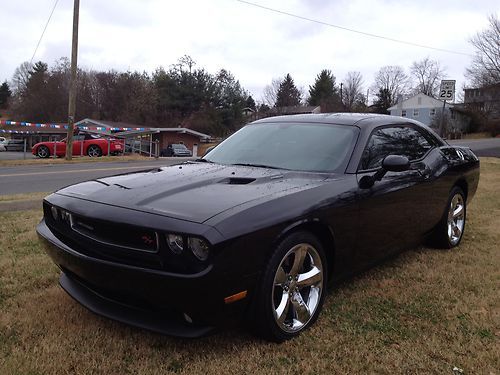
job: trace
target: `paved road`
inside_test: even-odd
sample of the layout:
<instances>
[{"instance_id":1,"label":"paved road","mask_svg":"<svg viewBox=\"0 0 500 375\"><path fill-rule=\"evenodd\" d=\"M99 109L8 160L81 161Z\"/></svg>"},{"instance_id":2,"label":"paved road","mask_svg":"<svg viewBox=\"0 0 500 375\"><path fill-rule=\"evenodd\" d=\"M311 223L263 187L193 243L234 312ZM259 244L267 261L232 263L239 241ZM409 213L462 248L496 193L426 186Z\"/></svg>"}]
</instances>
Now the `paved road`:
<instances>
[{"instance_id":1,"label":"paved road","mask_svg":"<svg viewBox=\"0 0 500 375\"><path fill-rule=\"evenodd\" d=\"M68 185L87 180L118 174L180 163L187 158L162 158L158 160L121 162L108 162L90 163L29 165L24 166L0 167L0 195L37 192L51 192Z\"/></svg>"},{"instance_id":2,"label":"paved road","mask_svg":"<svg viewBox=\"0 0 500 375\"><path fill-rule=\"evenodd\" d=\"M90 163L43 165L33 165L9 167L0 167L0 195L35 192L50 192L71 184L86 180L133 171L167 165L176 164L186 159L179 158L163 158L159 160L143 161ZM449 141L450 144L469 146L479 156L489 156L500 157L500 138L492 139L464 140Z\"/></svg>"},{"instance_id":3,"label":"paved road","mask_svg":"<svg viewBox=\"0 0 500 375\"><path fill-rule=\"evenodd\" d=\"M448 141L450 144L470 147L478 156L483 157L500 157L500 138L492 138L472 140L452 140Z\"/></svg>"}]
</instances>

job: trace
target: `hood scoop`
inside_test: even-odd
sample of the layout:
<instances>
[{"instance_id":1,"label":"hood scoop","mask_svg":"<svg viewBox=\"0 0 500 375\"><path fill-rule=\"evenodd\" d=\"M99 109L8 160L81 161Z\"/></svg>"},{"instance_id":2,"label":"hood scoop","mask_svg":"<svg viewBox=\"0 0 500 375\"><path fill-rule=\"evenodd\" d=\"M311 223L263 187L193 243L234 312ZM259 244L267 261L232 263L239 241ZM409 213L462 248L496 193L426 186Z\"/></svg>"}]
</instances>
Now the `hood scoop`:
<instances>
[{"instance_id":1,"label":"hood scoop","mask_svg":"<svg viewBox=\"0 0 500 375\"><path fill-rule=\"evenodd\" d=\"M245 185L254 182L256 179L257 178L237 177L231 177L222 180L218 183L224 184L235 185Z\"/></svg>"}]
</instances>

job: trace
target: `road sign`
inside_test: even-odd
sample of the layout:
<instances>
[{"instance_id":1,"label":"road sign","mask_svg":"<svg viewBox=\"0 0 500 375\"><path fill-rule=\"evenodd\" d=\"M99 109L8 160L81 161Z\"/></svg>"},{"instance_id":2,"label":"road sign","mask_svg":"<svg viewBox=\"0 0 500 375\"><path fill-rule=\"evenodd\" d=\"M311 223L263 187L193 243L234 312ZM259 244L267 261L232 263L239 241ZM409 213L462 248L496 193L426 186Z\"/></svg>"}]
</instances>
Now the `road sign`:
<instances>
[{"instance_id":1,"label":"road sign","mask_svg":"<svg viewBox=\"0 0 500 375\"><path fill-rule=\"evenodd\" d=\"M454 80L442 80L441 82L439 94L438 99L441 100L445 100L449 102L453 102L455 97L455 85L456 81Z\"/></svg>"}]
</instances>

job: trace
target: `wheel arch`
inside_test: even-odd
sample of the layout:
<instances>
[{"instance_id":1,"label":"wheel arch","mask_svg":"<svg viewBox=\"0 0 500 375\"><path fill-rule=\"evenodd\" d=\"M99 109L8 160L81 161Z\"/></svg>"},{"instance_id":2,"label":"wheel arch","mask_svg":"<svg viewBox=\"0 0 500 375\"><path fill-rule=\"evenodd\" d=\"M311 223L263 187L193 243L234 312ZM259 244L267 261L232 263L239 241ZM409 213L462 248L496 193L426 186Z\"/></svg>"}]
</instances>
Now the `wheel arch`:
<instances>
[{"instance_id":1,"label":"wheel arch","mask_svg":"<svg viewBox=\"0 0 500 375\"><path fill-rule=\"evenodd\" d=\"M467 202L468 194L468 184L465 178L459 178L455 183L452 188L456 186L461 188L463 191L465 195L465 199Z\"/></svg>"},{"instance_id":2,"label":"wheel arch","mask_svg":"<svg viewBox=\"0 0 500 375\"><path fill-rule=\"evenodd\" d=\"M302 220L289 225L283 230L281 232L273 245L277 246L283 239L294 232L305 231L309 232L316 236L323 246L327 260L328 279L331 280L334 273L335 257L335 238L333 229L330 226L318 219L310 219L306 220Z\"/></svg>"}]
</instances>

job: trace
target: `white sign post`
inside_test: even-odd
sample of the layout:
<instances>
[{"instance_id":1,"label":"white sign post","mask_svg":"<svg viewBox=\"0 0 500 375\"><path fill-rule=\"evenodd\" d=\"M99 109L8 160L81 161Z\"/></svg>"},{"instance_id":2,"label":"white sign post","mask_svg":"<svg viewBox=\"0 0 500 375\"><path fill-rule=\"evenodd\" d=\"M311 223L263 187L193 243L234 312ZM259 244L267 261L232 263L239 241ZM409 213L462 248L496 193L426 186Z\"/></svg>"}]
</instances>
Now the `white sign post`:
<instances>
[{"instance_id":1,"label":"white sign post","mask_svg":"<svg viewBox=\"0 0 500 375\"><path fill-rule=\"evenodd\" d=\"M446 101L453 102L455 98L455 88L456 80L442 80L440 86L438 98L439 100L443 100L443 107L441 115L440 128L439 130L440 136L444 136L444 121Z\"/></svg>"},{"instance_id":2,"label":"white sign post","mask_svg":"<svg viewBox=\"0 0 500 375\"><path fill-rule=\"evenodd\" d=\"M454 80L442 80L440 86L439 95L437 99L451 102L454 101L455 95L455 87L456 81Z\"/></svg>"}]
</instances>

